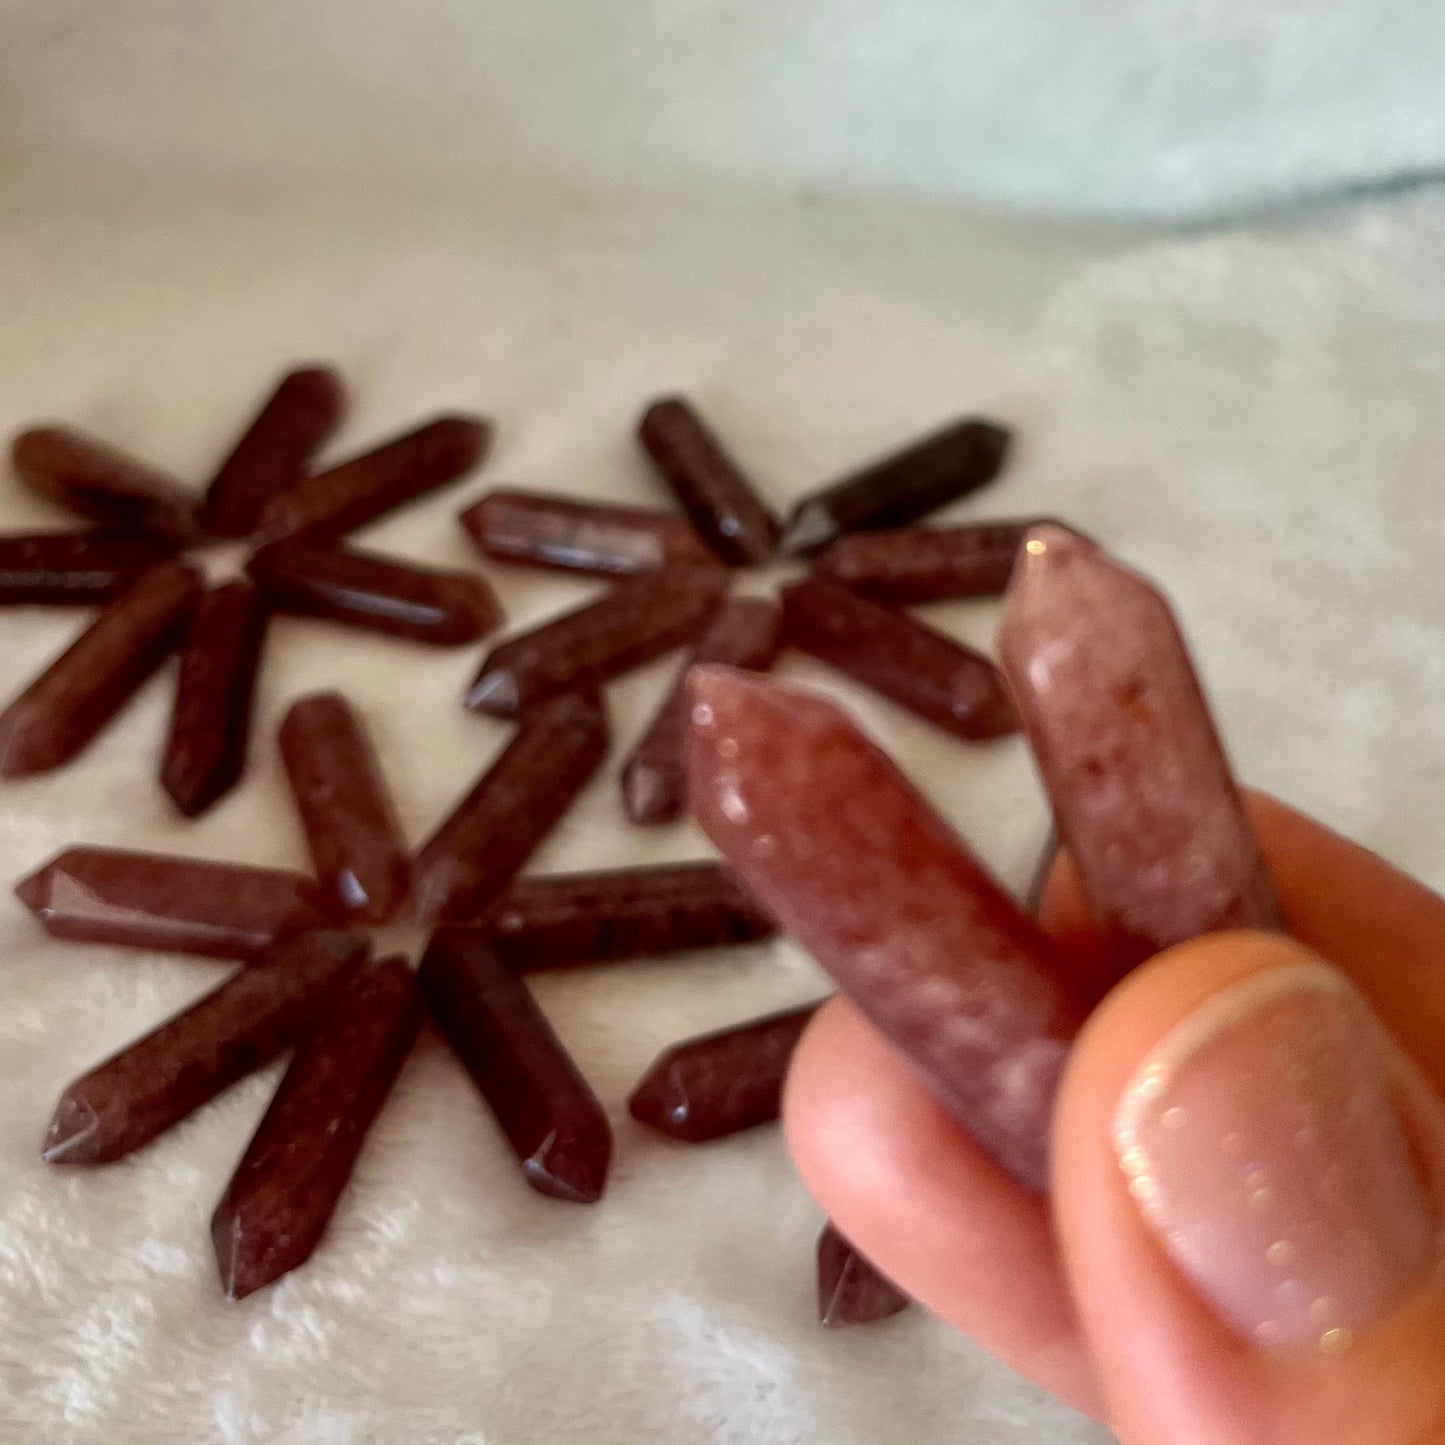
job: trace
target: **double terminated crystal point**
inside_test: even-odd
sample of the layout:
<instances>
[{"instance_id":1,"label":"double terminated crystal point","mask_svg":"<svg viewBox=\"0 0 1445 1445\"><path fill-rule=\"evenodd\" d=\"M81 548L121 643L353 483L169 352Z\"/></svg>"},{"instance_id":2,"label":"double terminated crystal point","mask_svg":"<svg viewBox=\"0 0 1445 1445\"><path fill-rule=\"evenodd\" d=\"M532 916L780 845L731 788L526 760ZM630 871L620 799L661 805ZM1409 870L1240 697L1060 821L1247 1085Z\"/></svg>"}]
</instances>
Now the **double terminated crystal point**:
<instances>
[{"instance_id":1,"label":"double terminated crystal point","mask_svg":"<svg viewBox=\"0 0 1445 1445\"><path fill-rule=\"evenodd\" d=\"M1282 928L1278 901L1178 625L1165 599L1145 580L1117 564L1087 538L1056 523L1031 529L1008 593L1000 636L1001 653L1065 847L1076 865L1094 916L1115 948L1120 971L1171 945L1220 928Z\"/></svg>"}]
</instances>

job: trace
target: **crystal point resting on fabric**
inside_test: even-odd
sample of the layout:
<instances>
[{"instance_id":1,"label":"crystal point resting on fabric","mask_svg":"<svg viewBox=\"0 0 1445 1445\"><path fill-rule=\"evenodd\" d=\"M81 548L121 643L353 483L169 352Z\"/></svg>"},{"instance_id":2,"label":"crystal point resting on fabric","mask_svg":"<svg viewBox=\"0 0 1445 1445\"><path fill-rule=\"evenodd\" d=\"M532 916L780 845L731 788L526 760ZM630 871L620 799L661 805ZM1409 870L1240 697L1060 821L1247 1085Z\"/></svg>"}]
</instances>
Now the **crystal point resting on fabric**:
<instances>
[{"instance_id":1,"label":"crystal point resting on fabric","mask_svg":"<svg viewBox=\"0 0 1445 1445\"><path fill-rule=\"evenodd\" d=\"M303 1035L330 987L365 956L367 945L363 938L341 933L308 933L279 948L265 964L242 971L73 1083L63 1092L42 1147L42 1158L51 1163L90 1164L112 1161L147 1143L246 1075L255 1071Z\"/></svg>"},{"instance_id":2,"label":"crystal point resting on fabric","mask_svg":"<svg viewBox=\"0 0 1445 1445\"><path fill-rule=\"evenodd\" d=\"M892 1316L907 1308L909 1299L888 1280L829 1222L819 1236L816 1255L819 1321L824 1327L835 1328L868 1323Z\"/></svg>"},{"instance_id":3,"label":"crystal point resting on fabric","mask_svg":"<svg viewBox=\"0 0 1445 1445\"><path fill-rule=\"evenodd\" d=\"M586 574L621 577L657 572L676 562L708 563L712 557L686 518L657 510L619 506L524 489L497 489L460 514L459 521L480 550L493 559Z\"/></svg>"},{"instance_id":4,"label":"crystal point resting on fabric","mask_svg":"<svg viewBox=\"0 0 1445 1445\"><path fill-rule=\"evenodd\" d=\"M478 640L500 624L502 612L490 584L478 574L421 566L353 548L314 543L303 537L266 546L252 556L247 566L272 605L280 611L341 622L349 626L438 646L454 646Z\"/></svg>"},{"instance_id":5,"label":"crystal point resting on fabric","mask_svg":"<svg viewBox=\"0 0 1445 1445\"><path fill-rule=\"evenodd\" d=\"M259 535L267 542L304 532L313 539L330 540L368 524L396 508L458 479L482 459L491 437L490 422L469 416L441 416L321 473L306 478L264 506L259 526Z\"/></svg>"},{"instance_id":6,"label":"crystal point resting on fabric","mask_svg":"<svg viewBox=\"0 0 1445 1445\"><path fill-rule=\"evenodd\" d=\"M205 811L235 784L244 770L251 726L253 694L267 620L265 602L251 583L235 581L204 594L193 607L182 656L170 732L162 762L161 783L183 815L194 817Z\"/></svg>"},{"instance_id":7,"label":"crystal point resting on fabric","mask_svg":"<svg viewBox=\"0 0 1445 1445\"><path fill-rule=\"evenodd\" d=\"M288 371L280 380L218 470L208 488L202 513L208 529L222 536L243 537L255 527L267 502L302 481L310 460L340 422L346 402L341 374L329 366L305 366Z\"/></svg>"},{"instance_id":8,"label":"crystal point resting on fabric","mask_svg":"<svg viewBox=\"0 0 1445 1445\"><path fill-rule=\"evenodd\" d=\"M870 465L798 503L785 523L780 549L793 554L807 554L818 551L845 533L864 529L902 526L983 486L1000 472L1011 440L1009 431L987 420L967 419L950 425L903 450Z\"/></svg>"},{"instance_id":9,"label":"crystal point resting on fabric","mask_svg":"<svg viewBox=\"0 0 1445 1445\"><path fill-rule=\"evenodd\" d=\"M790 1060L803 1031L819 1006L816 1002L686 1040L663 1052L641 1079L628 1100L632 1117L657 1131L687 1142L705 1142L778 1119L783 1086Z\"/></svg>"},{"instance_id":10,"label":"crystal point resting on fabric","mask_svg":"<svg viewBox=\"0 0 1445 1445\"><path fill-rule=\"evenodd\" d=\"M813 560L814 572L888 605L906 605L965 598L997 596L1004 592L1025 535L1036 520L1000 520L943 528L909 527L853 533L839 538Z\"/></svg>"},{"instance_id":11,"label":"crystal point resting on fabric","mask_svg":"<svg viewBox=\"0 0 1445 1445\"><path fill-rule=\"evenodd\" d=\"M1083 1016L1082 1002L1049 938L1005 893L894 766L833 703L727 668L699 668L692 673L690 775L694 816L762 901L910 1062L943 1105L1019 1180L1035 1190L1046 1187L1048 1123L1063 1062Z\"/></svg>"},{"instance_id":12,"label":"crystal point resting on fabric","mask_svg":"<svg viewBox=\"0 0 1445 1445\"><path fill-rule=\"evenodd\" d=\"M605 720L598 700L567 693L527 712L512 741L439 827L417 855L413 871L413 898L419 915L429 921L466 921L476 918L507 885L599 766L608 744Z\"/></svg>"},{"instance_id":13,"label":"crystal point resting on fabric","mask_svg":"<svg viewBox=\"0 0 1445 1445\"><path fill-rule=\"evenodd\" d=\"M1237 927L1281 929L1279 904L1183 639L1167 602L1146 580L1120 566L1090 540L1056 523L1031 530L1009 590L1000 635L1001 652L1059 828L1097 922L1113 945L1121 970L1171 945L1213 930Z\"/></svg>"},{"instance_id":14,"label":"crystal point resting on fabric","mask_svg":"<svg viewBox=\"0 0 1445 1445\"><path fill-rule=\"evenodd\" d=\"M625 762L620 781L625 810L633 823L650 824L672 821L682 813L686 802L686 766L687 706L685 682L688 669L694 664L713 663L759 671L771 669L781 647L781 613L775 602L760 598L740 598L724 604L684 664L655 717Z\"/></svg>"},{"instance_id":15,"label":"crystal point resting on fabric","mask_svg":"<svg viewBox=\"0 0 1445 1445\"><path fill-rule=\"evenodd\" d=\"M274 1096L213 1214L211 1232L222 1284L229 1299L240 1299L302 1264L319 1244L373 1121L382 1106L415 1041L424 1010L414 974L403 958L394 957L361 967L338 984L325 1009L301 1039Z\"/></svg>"},{"instance_id":16,"label":"crystal point resting on fabric","mask_svg":"<svg viewBox=\"0 0 1445 1445\"><path fill-rule=\"evenodd\" d=\"M498 645L488 655L466 698L468 708L496 716L511 717L533 704L563 692L596 687L698 636L722 604L728 576L720 567L677 565L660 574L633 578L614 587L596 601Z\"/></svg>"},{"instance_id":17,"label":"crystal point resting on fabric","mask_svg":"<svg viewBox=\"0 0 1445 1445\"><path fill-rule=\"evenodd\" d=\"M714 861L519 877L476 924L486 929L500 958L515 971L528 972L627 959L660 957L683 951L747 943L774 935L776 924L730 869Z\"/></svg>"},{"instance_id":18,"label":"crystal point resting on fabric","mask_svg":"<svg viewBox=\"0 0 1445 1445\"><path fill-rule=\"evenodd\" d=\"M112 601L149 569L167 559L174 545L155 538L96 531L86 532L20 534L0 537L0 605L84 606Z\"/></svg>"},{"instance_id":19,"label":"crystal point resting on fabric","mask_svg":"<svg viewBox=\"0 0 1445 1445\"><path fill-rule=\"evenodd\" d=\"M648 406L638 424L638 439L703 538L722 561L740 567L767 563L775 551L780 533L779 523L759 497L754 486L688 400L675 396L658 399Z\"/></svg>"},{"instance_id":20,"label":"crystal point resting on fabric","mask_svg":"<svg viewBox=\"0 0 1445 1445\"><path fill-rule=\"evenodd\" d=\"M529 1184L543 1194L577 1203L594 1203L603 1193L611 1152L611 1136L605 1112L531 997L525 984L498 959L486 935L478 930L444 929L431 940L417 978L435 1021L482 1093L519 1160Z\"/></svg>"},{"instance_id":21,"label":"crystal point resting on fabric","mask_svg":"<svg viewBox=\"0 0 1445 1445\"><path fill-rule=\"evenodd\" d=\"M10 777L48 770L65 763L82 750L161 664L177 642L200 589L199 574L179 561L163 563L147 572L102 612L95 622L0 714L0 776Z\"/></svg>"},{"instance_id":22,"label":"crystal point resting on fabric","mask_svg":"<svg viewBox=\"0 0 1445 1445\"><path fill-rule=\"evenodd\" d=\"M11 445L15 472L31 490L103 526L150 535L177 546L190 546L206 540L197 516L197 499L177 482L136 459L73 428L64 426L41 426L20 433Z\"/></svg>"},{"instance_id":23,"label":"crystal point resting on fabric","mask_svg":"<svg viewBox=\"0 0 1445 1445\"><path fill-rule=\"evenodd\" d=\"M301 875L283 870L107 848L78 846L66 850L16 885L15 894L53 937L253 962L277 943L303 931L325 928L328 921L317 905L316 886Z\"/></svg>"},{"instance_id":24,"label":"crystal point resting on fabric","mask_svg":"<svg viewBox=\"0 0 1445 1445\"><path fill-rule=\"evenodd\" d=\"M823 660L937 726L966 739L984 740L1016 732L1019 724L1002 675L988 658L911 618L818 576L788 587L783 594L784 642Z\"/></svg>"},{"instance_id":25,"label":"crystal point resting on fabric","mask_svg":"<svg viewBox=\"0 0 1445 1445\"><path fill-rule=\"evenodd\" d=\"M295 701L278 731L281 755L319 880L337 909L370 923L388 921L406 900L410 881L410 864L399 823L370 740L357 713L339 693L310 694Z\"/></svg>"}]
</instances>

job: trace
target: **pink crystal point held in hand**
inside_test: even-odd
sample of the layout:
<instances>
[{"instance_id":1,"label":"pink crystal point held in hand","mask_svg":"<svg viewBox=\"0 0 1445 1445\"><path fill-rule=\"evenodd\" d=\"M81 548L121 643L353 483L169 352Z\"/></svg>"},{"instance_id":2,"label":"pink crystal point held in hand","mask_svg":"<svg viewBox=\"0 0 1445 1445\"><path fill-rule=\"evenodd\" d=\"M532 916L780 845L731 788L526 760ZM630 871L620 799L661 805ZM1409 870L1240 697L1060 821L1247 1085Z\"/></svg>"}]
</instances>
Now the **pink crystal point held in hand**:
<instances>
[{"instance_id":1,"label":"pink crystal point held in hand","mask_svg":"<svg viewBox=\"0 0 1445 1445\"><path fill-rule=\"evenodd\" d=\"M1277 899L1180 631L1167 602L1149 582L1120 566L1089 539L1059 524L1045 522L1029 531L1009 588L1000 635L1001 658L1035 754L1066 849L1076 863L1094 918L1117 945L1121 970L1167 947L1214 930L1241 927L1282 929Z\"/></svg>"},{"instance_id":2,"label":"pink crystal point held in hand","mask_svg":"<svg viewBox=\"0 0 1445 1445\"><path fill-rule=\"evenodd\" d=\"M703 666L690 678L692 806L700 824L785 930L800 941L912 1065L945 1107L1019 1180L1035 1190L1046 1188L1048 1122L1062 1065L1083 1013L1062 961L1041 929L1015 905L886 757L830 701L727 669Z\"/></svg>"}]
</instances>

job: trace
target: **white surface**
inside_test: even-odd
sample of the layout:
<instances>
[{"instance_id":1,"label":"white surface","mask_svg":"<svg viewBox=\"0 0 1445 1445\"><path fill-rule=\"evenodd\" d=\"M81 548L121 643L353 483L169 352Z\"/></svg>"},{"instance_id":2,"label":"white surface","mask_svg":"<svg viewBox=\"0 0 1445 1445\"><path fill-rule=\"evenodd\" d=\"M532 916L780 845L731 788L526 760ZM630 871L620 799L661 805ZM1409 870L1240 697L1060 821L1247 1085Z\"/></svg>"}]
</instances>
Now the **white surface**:
<instances>
[{"instance_id":1,"label":"white surface","mask_svg":"<svg viewBox=\"0 0 1445 1445\"><path fill-rule=\"evenodd\" d=\"M251 0L215 5L169 0L0 0L0 150L29 159L56 133L122 164L272 169L284 161L327 185L343 175L426 172L463 187L542 172L566 183L610 188L662 182L987 202L1156 216L1207 212L1445 165L1445 8L1426 0L1028 0L728 0L637 0L623 5L587 0Z\"/></svg>"},{"instance_id":2,"label":"white surface","mask_svg":"<svg viewBox=\"0 0 1445 1445\"><path fill-rule=\"evenodd\" d=\"M994 411L1020 427L1018 464L966 513L1060 512L1168 582L1195 642L1241 770L1440 884L1445 876L1438 806L1445 710L1439 398L1445 378L1445 199L1430 193L1267 230L1155 237L986 222L934 206L785 199L798 184L1172 207L1254 194L1269 176L1301 184L1432 158L1440 104L1427 8L1372 11L1372 44L1308 7L1277 4L1274 34L1310 29L1315 55L1359 58L1336 112L1281 130L1269 105L1231 129L1187 86L1163 84L1160 106L1197 104L1203 163L1171 191L1169 154L1121 118L1140 97L1117 88L1103 131L1064 77L1027 88L1037 48L1025 35L947 127L848 104L840 132L820 86L864 55L949 101L958 51L926 65L886 37L845 43L847 7L771 6L755 25L819 41L788 73L799 107L769 106L765 42L745 42L704 6L647 9L673 50L625 65L633 14L542 6L463 33L460 7L319 6L245 5L233 34L207 9L164 2L12 4L0 72L0 425L65 415L200 481L280 363L307 355L337 358L357 393L345 448L442 406L479 406L503 425L494 462L459 492L376 529L376 543L441 562L469 556L452 516L461 499L506 480L639 500L656 494L628 436L639 403L662 387L692 390L780 504L842 467L964 408ZM468 1084L433 1040L424 1043L380 1121L330 1235L313 1262L274 1290L234 1307L218 1299L205 1223L275 1076L251 1081L123 1166L78 1174L43 1168L35 1148L63 1083L219 978L213 966L48 942L16 904L1 903L0 1439L142 1444L212 1440L300 1445L882 1442L1082 1445L1103 1435L1027 1389L916 1312L870 1333L824 1336L811 1324L813 1210L766 1132L697 1151L669 1147L628 1124L625 1091L673 1038L813 995L817 976L787 948L543 981L540 997L616 1119L618 1156L607 1201L585 1212L527 1191ZM506 736L456 705L480 649L444 654L283 622L266 661L254 768L244 787L198 825L177 823L153 778L168 689L157 681L77 766L0 792L0 879L14 879L71 841L122 843L284 863L302 859L270 738L289 697L340 684L370 716L412 839L419 840ZM1043 814L1020 746L964 750L884 705L839 687L1003 874L1023 880ZM561 868L697 853L691 831L621 832L613 762L537 863ZM15 689L71 636L80 619L36 611L0 614L0 684ZM517 626L586 594L585 587L497 572ZM612 690L618 737L625 739L665 683L667 663ZM1130 6L1098 6L1098 33L1060 28L1053 53L1108 54ZM0 478L0 526L55 520ZM961 635L988 641L991 607L939 608ZM740 175L780 193L770 201L700 186ZM1008 7L973 6L949 24L1006 27ZM619 188L644 173L675 185L644 199ZM1219 9L1196 20L1197 42L1230 34ZM1254 169L1246 178L1208 147L1227 144ZM541 167L526 187L487 181ZM1032 141L1000 139L1033 115ZM1194 76L1216 101L1222 71ZM1004 113L988 97L1028 94Z\"/></svg>"}]
</instances>

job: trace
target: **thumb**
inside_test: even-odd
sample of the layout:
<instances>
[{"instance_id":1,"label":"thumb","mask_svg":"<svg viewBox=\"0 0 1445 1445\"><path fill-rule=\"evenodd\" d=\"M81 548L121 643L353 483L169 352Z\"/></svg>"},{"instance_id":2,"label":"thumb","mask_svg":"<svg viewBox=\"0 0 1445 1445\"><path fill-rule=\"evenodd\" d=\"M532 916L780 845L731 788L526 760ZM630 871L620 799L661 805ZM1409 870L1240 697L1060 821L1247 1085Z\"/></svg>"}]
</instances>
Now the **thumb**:
<instances>
[{"instance_id":1,"label":"thumb","mask_svg":"<svg viewBox=\"0 0 1445 1445\"><path fill-rule=\"evenodd\" d=\"M1436 1100L1341 973L1290 940L1239 932L1217 935L1169 951L1126 981L1091 1020L1072 1058L1056 1117L1054 1198L1065 1263L1116 1430L1126 1445L1390 1445L1445 1440L1445 1312L1438 1273L1443 1116Z\"/></svg>"}]
</instances>

